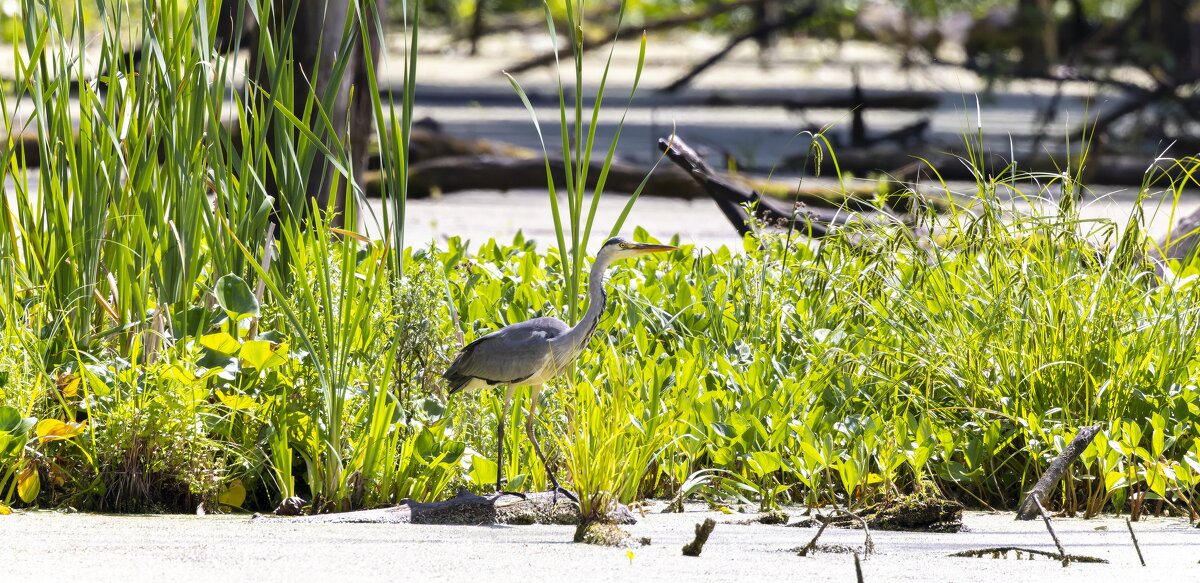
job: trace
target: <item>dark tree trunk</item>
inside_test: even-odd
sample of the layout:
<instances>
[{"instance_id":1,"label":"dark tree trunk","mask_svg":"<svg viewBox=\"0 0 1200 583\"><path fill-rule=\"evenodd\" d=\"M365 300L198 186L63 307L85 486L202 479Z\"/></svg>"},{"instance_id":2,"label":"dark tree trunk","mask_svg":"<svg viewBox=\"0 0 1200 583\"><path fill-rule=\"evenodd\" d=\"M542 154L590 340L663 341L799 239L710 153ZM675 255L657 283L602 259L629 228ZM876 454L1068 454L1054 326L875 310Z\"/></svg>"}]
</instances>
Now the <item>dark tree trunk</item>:
<instances>
[{"instance_id":1,"label":"dark tree trunk","mask_svg":"<svg viewBox=\"0 0 1200 583\"><path fill-rule=\"evenodd\" d=\"M1016 15L1017 46L1021 52L1021 59L1018 65L1018 75L1031 76L1041 76L1046 74L1051 64L1057 60L1057 42L1056 38L1057 24L1052 14L1053 2L1046 0L1019 0Z\"/></svg>"},{"instance_id":2,"label":"dark tree trunk","mask_svg":"<svg viewBox=\"0 0 1200 583\"><path fill-rule=\"evenodd\" d=\"M350 0L332 0L325 2L298 0L277 0L269 23L277 52L282 44L290 43L292 59L294 115L301 117L311 94L324 104L334 135L330 133L315 108L310 115L310 129L328 146L340 140L350 152L349 169L355 184L361 184L366 171L367 153L374 126L367 76L368 59L364 56L361 34L366 30L372 63L378 62L380 44L378 20L386 11L386 0L362 3L363 14L353 15L365 24L345 25L355 8ZM306 202L333 213L333 226L344 226L348 199L352 200L351 185L345 177L338 177L336 191L333 186L337 171L324 154L318 152L305 173L304 190ZM272 72L255 57L250 61L260 65L251 68L250 79L254 83L270 92ZM268 176L267 185L280 205L286 197L274 176ZM296 131L272 131L269 140L294 139ZM267 148L280 154L291 148L292 144L270 143ZM345 73L339 76L334 73L340 63L345 61ZM296 17L289 30L287 22L294 9ZM292 212L303 214L308 209L292 209ZM276 123L289 123L276 118Z\"/></svg>"},{"instance_id":3,"label":"dark tree trunk","mask_svg":"<svg viewBox=\"0 0 1200 583\"><path fill-rule=\"evenodd\" d=\"M479 44L484 32L484 17L487 4L486 0L476 0L469 33L469 42L470 46L469 53L470 56L477 56Z\"/></svg>"}]
</instances>

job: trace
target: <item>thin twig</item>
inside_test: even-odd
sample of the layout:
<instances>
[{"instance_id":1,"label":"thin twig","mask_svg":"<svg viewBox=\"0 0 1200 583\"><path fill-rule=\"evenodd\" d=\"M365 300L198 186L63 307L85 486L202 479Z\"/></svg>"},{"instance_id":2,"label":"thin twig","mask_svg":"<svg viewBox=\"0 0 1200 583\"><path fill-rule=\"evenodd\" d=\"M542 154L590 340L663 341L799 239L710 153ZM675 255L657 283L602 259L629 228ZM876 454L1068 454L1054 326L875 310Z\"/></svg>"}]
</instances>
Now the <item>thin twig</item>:
<instances>
[{"instance_id":1,"label":"thin twig","mask_svg":"<svg viewBox=\"0 0 1200 583\"><path fill-rule=\"evenodd\" d=\"M865 534L864 547L864 556L872 554L874 551L874 545L867 522L859 516L847 510L841 509L837 509L837 512L840 512L857 520L862 526Z\"/></svg>"},{"instance_id":2,"label":"thin twig","mask_svg":"<svg viewBox=\"0 0 1200 583\"><path fill-rule=\"evenodd\" d=\"M1043 519L1048 530L1058 550L1064 568L1069 565L1070 560L1061 543L1055 531L1052 526L1051 521L1043 506L1036 496L1028 495L1036 505L1038 511Z\"/></svg>"},{"instance_id":3,"label":"thin twig","mask_svg":"<svg viewBox=\"0 0 1200 583\"><path fill-rule=\"evenodd\" d=\"M821 519L821 525L817 532L807 545L806 545L798 552L798 556L805 557L812 550L815 548L817 541L830 522Z\"/></svg>"},{"instance_id":4,"label":"thin twig","mask_svg":"<svg viewBox=\"0 0 1200 583\"><path fill-rule=\"evenodd\" d=\"M874 551L874 545L867 522L859 516L846 510L840 509L834 509L834 512L839 512L856 520L861 524L865 534L863 552L864 555L871 555ZM821 522L821 526L810 542L803 547L798 553L799 556L807 556L808 553L815 548L817 541L825 529L832 521L832 517L822 517L818 516L817 520Z\"/></svg>"},{"instance_id":5,"label":"thin twig","mask_svg":"<svg viewBox=\"0 0 1200 583\"><path fill-rule=\"evenodd\" d=\"M1146 566L1142 552L1137 538L1132 528L1131 521L1127 517L1125 521L1140 562L1142 566Z\"/></svg>"}]
</instances>

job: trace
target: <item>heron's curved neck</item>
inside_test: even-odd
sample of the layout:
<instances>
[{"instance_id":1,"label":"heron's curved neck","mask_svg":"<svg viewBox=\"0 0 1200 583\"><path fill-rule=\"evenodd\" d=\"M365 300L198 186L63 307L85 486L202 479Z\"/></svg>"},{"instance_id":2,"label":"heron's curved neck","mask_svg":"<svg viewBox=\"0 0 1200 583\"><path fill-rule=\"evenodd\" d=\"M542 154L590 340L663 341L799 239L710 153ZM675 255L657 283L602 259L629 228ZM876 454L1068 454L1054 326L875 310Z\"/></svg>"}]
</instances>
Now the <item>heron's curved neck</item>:
<instances>
[{"instance_id":1,"label":"heron's curved neck","mask_svg":"<svg viewBox=\"0 0 1200 583\"><path fill-rule=\"evenodd\" d=\"M589 306L586 312L579 322L565 335L566 344L581 350L587 343L595 332L606 307L607 293L604 286L606 274L611 261L598 257L590 272L588 293L589 297Z\"/></svg>"}]
</instances>

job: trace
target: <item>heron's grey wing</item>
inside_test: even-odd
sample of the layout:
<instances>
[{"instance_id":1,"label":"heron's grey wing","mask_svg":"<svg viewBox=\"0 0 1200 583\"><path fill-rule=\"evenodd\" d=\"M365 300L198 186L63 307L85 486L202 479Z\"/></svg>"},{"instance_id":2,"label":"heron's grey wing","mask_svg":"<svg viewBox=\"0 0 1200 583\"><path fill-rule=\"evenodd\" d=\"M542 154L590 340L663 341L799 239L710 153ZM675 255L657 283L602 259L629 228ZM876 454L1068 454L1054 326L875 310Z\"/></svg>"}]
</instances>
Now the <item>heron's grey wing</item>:
<instances>
[{"instance_id":1,"label":"heron's grey wing","mask_svg":"<svg viewBox=\"0 0 1200 583\"><path fill-rule=\"evenodd\" d=\"M552 354L549 340L570 330L566 324L555 318L538 318L511 325L479 338L464 347L454 362L443 376L451 380L477 378L492 384L515 383L522 381L541 371Z\"/></svg>"}]
</instances>

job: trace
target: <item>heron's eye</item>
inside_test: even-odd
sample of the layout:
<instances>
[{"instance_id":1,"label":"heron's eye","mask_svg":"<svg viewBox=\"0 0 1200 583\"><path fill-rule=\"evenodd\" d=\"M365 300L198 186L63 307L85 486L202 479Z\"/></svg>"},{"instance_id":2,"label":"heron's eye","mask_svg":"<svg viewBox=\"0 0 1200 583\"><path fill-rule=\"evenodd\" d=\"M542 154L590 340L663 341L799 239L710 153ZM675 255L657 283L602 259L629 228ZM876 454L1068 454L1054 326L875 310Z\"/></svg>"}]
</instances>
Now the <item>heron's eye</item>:
<instances>
[{"instance_id":1,"label":"heron's eye","mask_svg":"<svg viewBox=\"0 0 1200 583\"><path fill-rule=\"evenodd\" d=\"M628 247L627 244L623 243L620 243L620 247L622 248L626 248Z\"/></svg>"}]
</instances>

